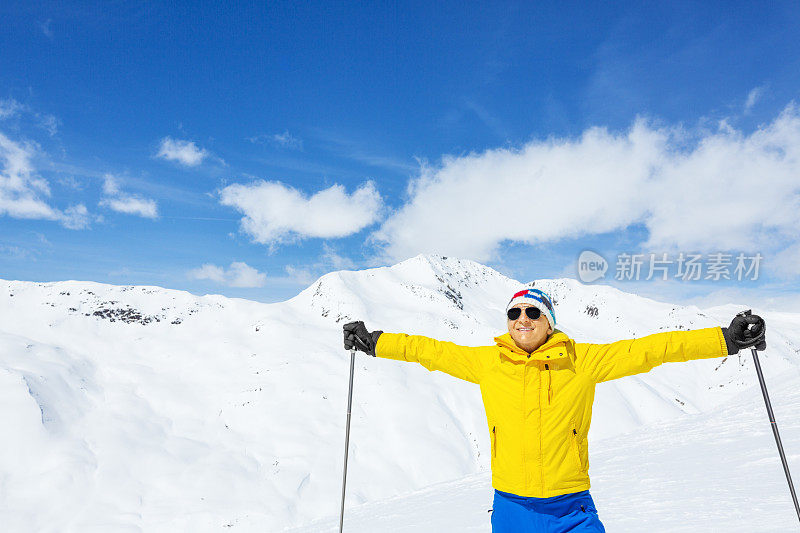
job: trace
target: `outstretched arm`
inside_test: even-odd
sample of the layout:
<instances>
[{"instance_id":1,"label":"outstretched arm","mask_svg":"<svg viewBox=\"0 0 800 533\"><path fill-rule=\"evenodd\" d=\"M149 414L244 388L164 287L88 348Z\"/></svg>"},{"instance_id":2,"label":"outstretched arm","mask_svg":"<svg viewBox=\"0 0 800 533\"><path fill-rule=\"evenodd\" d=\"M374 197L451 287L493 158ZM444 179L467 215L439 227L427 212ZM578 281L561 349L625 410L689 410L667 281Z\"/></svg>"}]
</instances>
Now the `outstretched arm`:
<instances>
[{"instance_id":1,"label":"outstretched arm","mask_svg":"<svg viewBox=\"0 0 800 533\"><path fill-rule=\"evenodd\" d=\"M710 328L688 331L677 331L654 334L637 339L625 340L607 344L575 343L577 371L589 374L597 383L648 371L654 367L666 362L676 362L697 359L721 357L738 353L740 348L753 347L758 350L764 350L766 346L765 334L766 330L765 322L759 315L754 315L748 310L736 315L728 328Z\"/></svg>"},{"instance_id":2,"label":"outstretched arm","mask_svg":"<svg viewBox=\"0 0 800 533\"><path fill-rule=\"evenodd\" d=\"M480 383L481 379L498 354L495 347L467 347L448 342L439 341L428 337L413 335L386 333L379 331L369 332L361 320L343 325L344 349L355 349L373 356L418 363L432 371L437 370L474 383Z\"/></svg>"},{"instance_id":3,"label":"outstretched arm","mask_svg":"<svg viewBox=\"0 0 800 533\"><path fill-rule=\"evenodd\" d=\"M587 373L597 383L649 371L662 363L686 361L696 359L721 357L728 355L728 348L721 327L686 331L677 331L654 334L637 339L623 340L608 344L575 343L577 371Z\"/></svg>"},{"instance_id":4,"label":"outstretched arm","mask_svg":"<svg viewBox=\"0 0 800 533\"><path fill-rule=\"evenodd\" d=\"M471 347L461 346L450 342L440 341L424 336L387 333L382 333L378 339L375 353L378 357L419 363L430 371L438 370L458 378L478 384L496 356L497 349L493 347Z\"/></svg>"}]
</instances>

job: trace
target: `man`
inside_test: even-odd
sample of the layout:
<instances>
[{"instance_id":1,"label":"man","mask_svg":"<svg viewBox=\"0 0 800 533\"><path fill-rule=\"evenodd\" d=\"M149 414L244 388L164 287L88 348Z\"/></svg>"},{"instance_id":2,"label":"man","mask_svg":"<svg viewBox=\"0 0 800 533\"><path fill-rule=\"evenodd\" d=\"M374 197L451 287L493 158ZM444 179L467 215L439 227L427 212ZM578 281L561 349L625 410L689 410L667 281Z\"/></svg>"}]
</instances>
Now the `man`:
<instances>
[{"instance_id":1,"label":"man","mask_svg":"<svg viewBox=\"0 0 800 533\"><path fill-rule=\"evenodd\" d=\"M759 316L743 313L736 316L729 327L668 332L606 344L577 343L556 328L555 312L551 299L539 289L525 289L514 294L506 307L508 332L496 338L494 346L466 347L421 336L367 331L363 322L353 322L343 326L345 349L355 348L373 356L419 363L432 371L437 370L480 385L490 433L492 482L495 492L491 523L494 532L605 532L589 492L588 436L596 383L648 371L662 363L728 356L750 346L765 350L765 323Z\"/></svg>"}]
</instances>

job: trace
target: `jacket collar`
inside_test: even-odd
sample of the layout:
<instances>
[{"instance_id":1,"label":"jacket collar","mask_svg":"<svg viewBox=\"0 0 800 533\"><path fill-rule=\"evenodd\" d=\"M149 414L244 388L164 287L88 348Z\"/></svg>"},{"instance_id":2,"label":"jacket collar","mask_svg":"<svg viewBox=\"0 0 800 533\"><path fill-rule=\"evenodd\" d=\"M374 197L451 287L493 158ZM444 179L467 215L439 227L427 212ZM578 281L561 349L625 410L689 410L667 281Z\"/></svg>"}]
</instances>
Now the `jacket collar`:
<instances>
[{"instance_id":1,"label":"jacket collar","mask_svg":"<svg viewBox=\"0 0 800 533\"><path fill-rule=\"evenodd\" d=\"M496 343L507 356L513 359L521 361L531 359L541 360L548 359L554 359L567 356L566 350L563 350L560 355L553 356L552 354L544 354L559 345L565 346L569 338L566 334L556 328L543 344L528 356L527 352L518 347L508 332L495 338Z\"/></svg>"}]
</instances>

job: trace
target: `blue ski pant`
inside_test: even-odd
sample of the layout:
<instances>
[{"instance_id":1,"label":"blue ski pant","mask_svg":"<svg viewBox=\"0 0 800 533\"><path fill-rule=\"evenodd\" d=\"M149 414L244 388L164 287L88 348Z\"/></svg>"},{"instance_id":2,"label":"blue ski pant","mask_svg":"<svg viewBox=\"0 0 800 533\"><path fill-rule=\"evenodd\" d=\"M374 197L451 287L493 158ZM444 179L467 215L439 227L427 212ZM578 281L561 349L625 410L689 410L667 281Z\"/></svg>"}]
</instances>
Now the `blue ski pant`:
<instances>
[{"instance_id":1,"label":"blue ski pant","mask_svg":"<svg viewBox=\"0 0 800 533\"><path fill-rule=\"evenodd\" d=\"M606 533L598 516L596 508L588 490L580 492L547 498L523 497L495 490L491 521L493 533L525 533L529 532L546 533Z\"/></svg>"}]
</instances>

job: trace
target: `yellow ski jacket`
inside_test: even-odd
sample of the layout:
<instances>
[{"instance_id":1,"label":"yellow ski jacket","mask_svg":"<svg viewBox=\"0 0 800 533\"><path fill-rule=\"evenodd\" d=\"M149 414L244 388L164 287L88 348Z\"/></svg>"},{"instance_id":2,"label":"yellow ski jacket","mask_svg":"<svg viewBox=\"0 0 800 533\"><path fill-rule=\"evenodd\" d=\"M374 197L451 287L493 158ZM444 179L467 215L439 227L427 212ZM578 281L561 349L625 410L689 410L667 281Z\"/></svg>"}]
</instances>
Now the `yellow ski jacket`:
<instances>
[{"instance_id":1,"label":"yellow ski jacket","mask_svg":"<svg viewBox=\"0 0 800 533\"><path fill-rule=\"evenodd\" d=\"M596 383L648 371L663 363L726 356L728 352L720 327L699 330L666 332L607 344L577 343L559 330L555 330L541 347L530 354L517 347L508 333L495 338L495 346L466 347L421 336L384 333L378 339L375 354L379 357L419 363L431 371L437 370L480 385L490 433L493 488L521 496L545 498L590 489L587 433L589 432Z\"/></svg>"}]
</instances>

